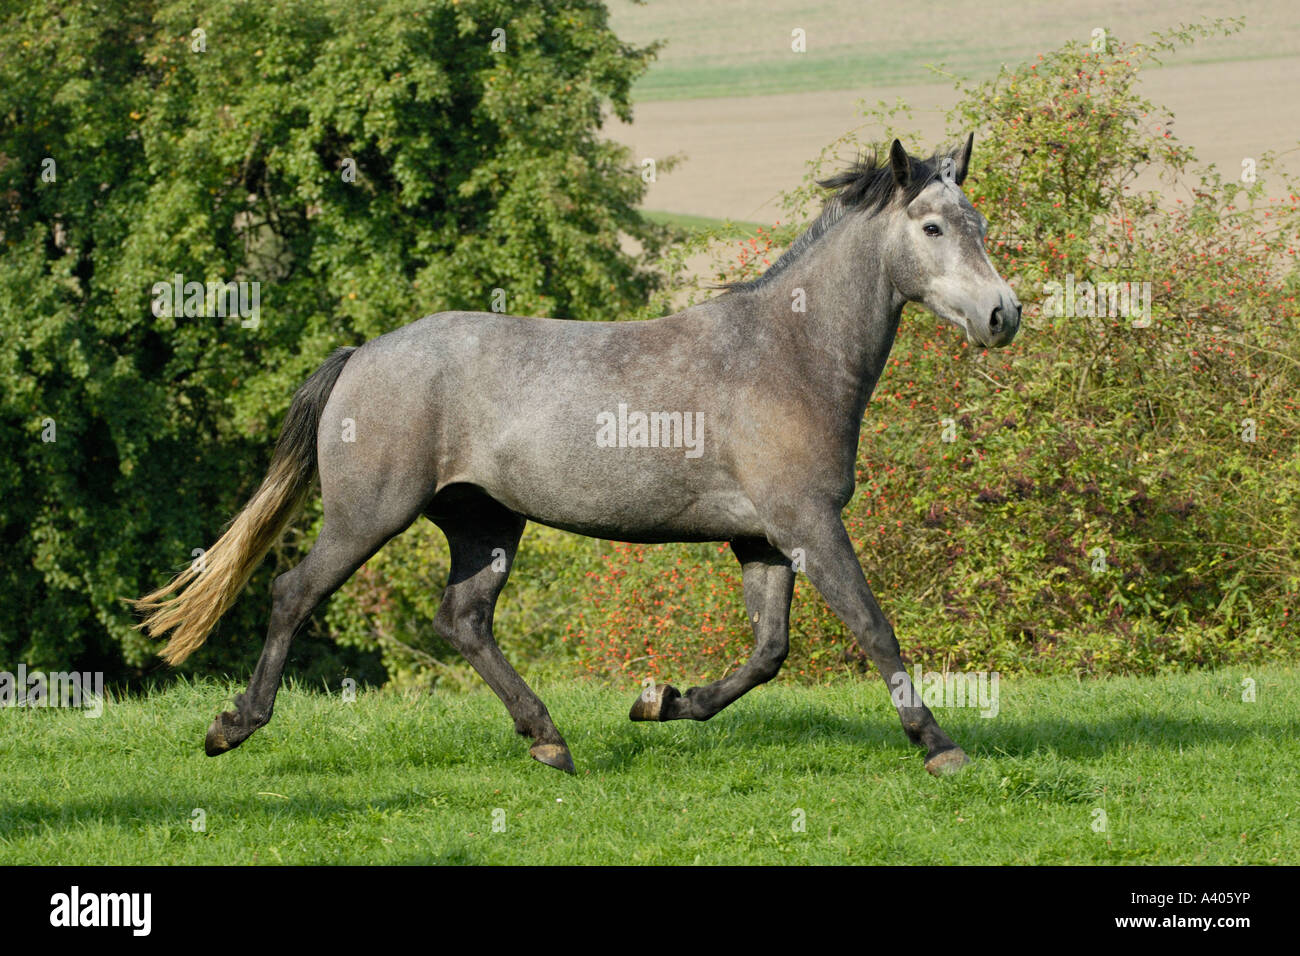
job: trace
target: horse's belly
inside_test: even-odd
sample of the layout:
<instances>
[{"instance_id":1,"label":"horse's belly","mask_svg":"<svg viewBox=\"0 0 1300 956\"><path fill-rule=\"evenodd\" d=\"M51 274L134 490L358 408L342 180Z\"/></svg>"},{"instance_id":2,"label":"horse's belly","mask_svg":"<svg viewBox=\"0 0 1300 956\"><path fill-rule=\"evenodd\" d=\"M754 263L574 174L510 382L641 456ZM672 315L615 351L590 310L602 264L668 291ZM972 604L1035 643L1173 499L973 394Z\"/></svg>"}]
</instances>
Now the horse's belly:
<instances>
[{"instance_id":1,"label":"horse's belly","mask_svg":"<svg viewBox=\"0 0 1300 956\"><path fill-rule=\"evenodd\" d=\"M681 496L639 495L632 488L619 493L609 488L604 494L568 496L562 503L546 495L528 494L519 496L498 492L492 496L533 521L587 536L614 540L644 542L692 541L722 541L745 537L763 537L764 531L758 513L747 497L736 491L713 490Z\"/></svg>"}]
</instances>

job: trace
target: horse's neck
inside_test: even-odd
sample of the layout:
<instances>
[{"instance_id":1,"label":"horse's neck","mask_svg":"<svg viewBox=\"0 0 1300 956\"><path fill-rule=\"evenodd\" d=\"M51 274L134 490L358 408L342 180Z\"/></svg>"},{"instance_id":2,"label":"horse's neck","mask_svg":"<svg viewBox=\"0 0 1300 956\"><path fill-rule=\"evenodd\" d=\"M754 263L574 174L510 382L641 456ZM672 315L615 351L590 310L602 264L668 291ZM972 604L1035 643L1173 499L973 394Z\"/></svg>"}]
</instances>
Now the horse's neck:
<instances>
[{"instance_id":1,"label":"horse's neck","mask_svg":"<svg viewBox=\"0 0 1300 956\"><path fill-rule=\"evenodd\" d=\"M870 395L883 371L896 334L904 301L895 291L884 270L881 235L871 222L846 221L822 238L760 293L766 297L763 311L781 321L789 321L802 330L805 347L816 354L816 362L828 401L838 414L850 417L855 433ZM801 298L807 311L799 313L793 307Z\"/></svg>"}]
</instances>

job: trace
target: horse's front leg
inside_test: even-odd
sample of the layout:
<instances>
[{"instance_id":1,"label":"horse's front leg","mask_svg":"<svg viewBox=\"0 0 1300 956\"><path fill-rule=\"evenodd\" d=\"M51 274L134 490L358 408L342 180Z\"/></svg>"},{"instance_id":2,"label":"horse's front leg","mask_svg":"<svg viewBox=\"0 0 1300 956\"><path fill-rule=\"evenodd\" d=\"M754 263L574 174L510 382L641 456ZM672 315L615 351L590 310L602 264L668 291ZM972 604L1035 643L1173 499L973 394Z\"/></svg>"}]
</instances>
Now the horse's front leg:
<instances>
[{"instance_id":1,"label":"horse's front leg","mask_svg":"<svg viewBox=\"0 0 1300 956\"><path fill-rule=\"evenodd\" d=\"M671 685L649 686L634 703L629 717L635 721L663 721L675 719L707 720L753 688L775 677L788 653L788 624L794 576L789 560L764 539L741 539L732 542L732 549L742 566L745 606L755 635L755 651L743 666L716 682L692 688L682 695Z\"/></svg>"},{"instance_id":2,"label":"horse's front leg","mask_svg":"<svg viewBox=\"0 0 1300 956\"><path fill-rule=\"evenodd\" d=\"M969 762L969 758L942 730L914 687L901 658L900 648L893 629L883 613L865 578L849 537L838 515L827 511L812 511L810 520L794 531L774 535L776 542L787 554L800 547L806 555L806 573L833 611L841 618L885 678L904 729L910 740L926 749L925 768L936 775L952 772Z\"/></svg>"}]
</instances>

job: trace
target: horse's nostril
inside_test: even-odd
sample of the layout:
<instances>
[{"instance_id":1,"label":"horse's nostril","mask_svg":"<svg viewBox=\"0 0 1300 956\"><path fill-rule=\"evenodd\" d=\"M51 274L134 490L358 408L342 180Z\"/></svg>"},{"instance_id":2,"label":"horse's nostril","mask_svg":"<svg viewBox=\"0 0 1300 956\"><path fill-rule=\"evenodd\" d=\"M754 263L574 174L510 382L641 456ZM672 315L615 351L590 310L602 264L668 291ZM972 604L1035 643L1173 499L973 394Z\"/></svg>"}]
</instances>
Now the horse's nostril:
<instances>
[{"instance_id":1,"label":"horse's nostril","mask_svg":"<svg viewBox=\"0 0 1300 956\"><path fill-rule=\"evenodd\" d=\"M994 309L991 314L989 322L989 327L990 331L996 333L1002 328L1002 322L1001 307Z\"/></svg>"}]
</instances>

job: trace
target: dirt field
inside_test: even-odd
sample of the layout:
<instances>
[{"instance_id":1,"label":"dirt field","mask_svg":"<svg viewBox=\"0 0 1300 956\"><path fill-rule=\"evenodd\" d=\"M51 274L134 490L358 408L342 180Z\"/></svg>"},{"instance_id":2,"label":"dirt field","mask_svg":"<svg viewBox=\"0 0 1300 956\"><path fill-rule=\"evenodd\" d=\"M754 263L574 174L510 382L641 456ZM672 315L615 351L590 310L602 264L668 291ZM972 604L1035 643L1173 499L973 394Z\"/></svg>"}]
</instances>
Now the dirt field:
<instances>
[{"instance_id":1,"label":"dirt field","mask_svg":"<svg viewBox=\"0 0 1300 956\"><path fill-rule=\"evenodd\" d=\"M1145 75L1144 95L1173 112L1175 133L1205 161L1238 171L1243 157L1257 157L1266 150L1285 152L1288 171L1300 174L1300 8L1290 1L1154 3L1133 16L1122 3L1074 2L1067 13L1054 3L997 0L980 6L978 17L937 16L941 6L924 2L880 30L863 22L864 4L840 2L804 5L744 2L697 4L653 1L630 14L616 3L614 25L626 39L640 42L655 36L670 38L638 101L634 125L611 123L605 131L641 158L683 153L686 161L651 185L645 208L743 220L770 221L778 216L777 196L800 182L806 162L840 134L862 122L858 102L902 99L912 106L923 143L907 144L917 152L938 146L943 133L942 113L955 103L950 82L895 82L913 68L896 69L888 44L910 51L927 29L946 64L959 60L964 75L978 79L995 73L1000 63L1026 59L1073 36L1088 37L1093 25L1106 25L1123 38L1138 38L1202 16L1248 16L1247 29L1230 37L1199 42ZM808 23L809 57L815 56L817 36L835 37L834 56L859 44L868 75L876 59L886 64L881 80L858 82L850 72L812 71L816 83L845 82L850 88L773 92L770 84L743 81L758 64L788 62L791 24ZM713 72L730 64L740 79L735 90L763 89L761 94L691 99L654 99L656 90L678 96L697 74L706 88L705 63ZM808 77L784 76L797 87ZM915 75L925 73L918 53Z\"/></svg>"}]
</instances>

